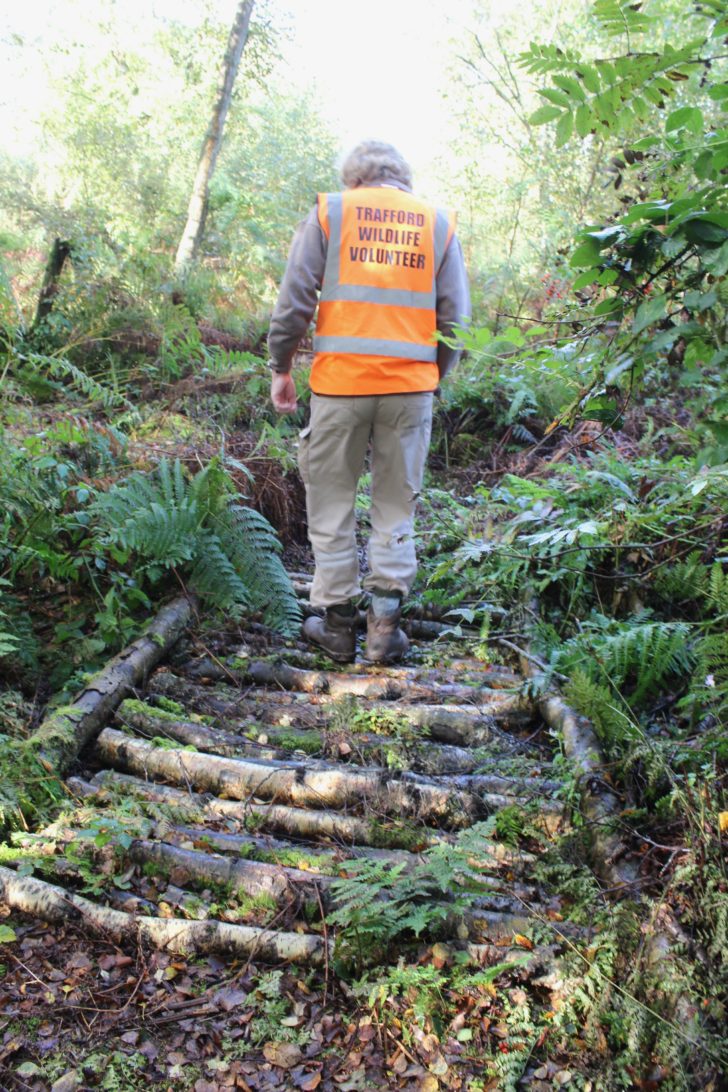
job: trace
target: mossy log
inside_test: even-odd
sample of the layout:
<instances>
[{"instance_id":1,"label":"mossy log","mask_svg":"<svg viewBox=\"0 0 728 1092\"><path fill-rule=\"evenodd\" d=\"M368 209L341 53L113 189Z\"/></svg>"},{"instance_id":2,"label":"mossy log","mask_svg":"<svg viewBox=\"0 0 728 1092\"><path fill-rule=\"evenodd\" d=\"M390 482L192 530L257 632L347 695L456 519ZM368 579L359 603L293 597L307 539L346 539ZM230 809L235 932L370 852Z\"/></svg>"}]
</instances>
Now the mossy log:
<instances>
[{"instance_id":1,"label":"mossy log","mask_svg":"<svg viewBox=\"0 0 728 1092\"><path fill-rule=\"evenodd\" d=\"M226 675L220 666L209 659L192 663L193 679L209 678L215 680L215 686L206 686L165 671L158 672L150 682L149 693L171 698L199 712L214 715L231 726L241 728L255 722L276 724L284 717L294 719L299 727L321 725L334 706L342 728L346 728L347 708L341 706L340 697L324 693L306 694L293 691L268 691L258 693L254 699L241 696L229 682L218 681ZM463 747L481 746L501 741L503 753L513 753L523 749L518 738L498 728L503 723L510 729L531 727L534 720L534 709L530 700L518 694L501 691L474 691L478 699L471 704L451 704L371 702L360 698L352 709L386 721L394 716L403 723L422 728L423 734L443 743Z\"/></svg>"},{"instance_id":2,"label":"mossy log","mask_svg":"<svg viewBox=\"0 0 728 1092\"><path fill-rule=\"evenodd\" d=\"M148 840L136 840L129 849L129 856L135 862L147 865L158 865L163 872L172 875L175 885L192 882L198 885L221 884L229 885L233 890L252 898L268 897L279 903L293 900L298 908L305 901L329 911L339 905L330 887L334 877L289 866L213 854ZM472 908L462 913L453 913L453 929L464 926L474 933L480 932L483 914L490 924L491 916L512 915L523 917L523 903L506 893L490 890L484 885L483 895L474 900ZM451 900L432 884L428 896L423 887L423 895L432 903L448 904Z\"/></svg>"},{"instance_id":3,"label":"mossy log","mask_svg":"<svg viewBox=\"0 0 728 1092\"><path fill-rule=\"evenodd\" d=\"M483 814L482 800L467 793L450 790L416 775L405 775L399 779L383 770L322 765L314 768L307 764L233 759L172 748L160 748L112 729L104 729L97 740L95 754L100 763L141 775L158 777L237 800L253 797L273 802L283 802L301 807L371 810L372 814L392 814L455 828L465 826Z\"/></svg>"},{"instance_id":4,"label":"mossy log","mask_svg":"<svg viewBox=\"0 0 728 1092\"><path fill-rule=\"evenodd\" d=\"M45 719L29 741L50 770L61 775L67 771L80 752L94 737L124 698L140 685L149 673L179 637L189 622L193 611L193 601L187 597L178 597L159 611L146 632L111 660L102 670L92 677L72 704L56 710Z\"/></svg>"},{"instance_id":5,"label":"mossy log","mask_svg":"<svg viewBox=\"0 0 728 1092\"><path fill-rule=\"evenodd\" d=\"M310 839L329 839L337 843L367 845L373 840L374 825L372 821L325 809L310 810L254 801L242 802L154 783L116 771L104 770L95 775L92 784L102 789L119 790L131 793L140 798L166 805L190 821L206 819L232 819L251 829L275 831L295 838ZM419 845L425 845L437 837L435 833L422 830ZM411 837L409 829L399 844L393 840L387 844L407 845L405 837Z\"/></svg>"},{"instance_id":6,"label":"mossy log","mask_svg":"<svg viewBox=\"0 0 728 1092\"><path fill-rule=\"evenodd\" d=\"M283 691L251 693L240 689L214 675L214 685L191 681L162 669L151 678L146 693L153 698L160 696L174 700L197 713L214 716L237 725L249 725L258 722L275 722L283 716L294 713L298 723L314 725L321 718L322 712L316 702L308 695Z\"/></svg>"},{"instance_id":7,"label":"mossy log","mask_svg":"<svg viewBox=\"0 0 728 1092\"><path fill-rule=\"evenodd\" d=\"M315 841L328 840L340 845L398 849L420 851L439 842L452 840L449 835L422 826L356 817L329 810L312 810L254 801L244 802L229 800L143 780L134 776L110 770L102 770L90 782L103 797L105 791L129 793L139 798L164 805L188 822L225 819L237 821L245 828L256 832L269 831L292 838ZM533 862L533 856L497 842L489 841L482 846L477 863L490 867L512 869Z\"/></svg>"},{"instance_id":8,"label":"mossy log","mask_svg":"<svg viewBox=\"0 0 728 1092\"><path fill-rule=\"evenodd\" d=\"M163 872L172 873L176 884L192 881L204 884L226 884L252 898L267 896L279 902L292 897L298 901L328 902L328 887L332 877L277 864L210 853L155 841L139 839L134 841L129 850L129 856L136 863L158 865Z\"/></svg>"},{"instance_id":9,"label":"mossy log","mask_svg":"<svg viewBox=\"0 0 728 1092\"><path fill-rule=\"evenodd\" d=\"M135 732L150 738L163 738L172 740L187 746L193 746L199 751L229 757L246 757L262 760L277 760L286 758L290 749L271 747L239 735L194 721L180 718L162 709L158 709L135 699L126 699L116 712L116 720L121 725L134 728Z\"/></svg>"},{"instance_id":10,"label":"mossy log","mask_svg":"<svg viewBox=\"0 0 728 1092\"><path fill-rule=\"evenodd\" d=\"M32 877L20 876L10 869L0 866L0 900L12 909L33 915L50 923L69 923L82 926L90 932L117 943L137 943L141 940L156 947L187 955L218 953L234 958L253 958L269 962L292 962L318 965L325 960L325 942L320 936L282 932L275 932L262 928L229 924L213 920L200 921L135 915L96 904L84 897Z\"/></svg>"},{"instance_id":11,"label":"mossy log","mask_svg":"<svg viewBox=\"0 0 728 1092\"><path fill-rule=\"evenodd\" d=\"M235 834L198 827L160 823L154 835L162 841L185 848L190 848L234 854L260 859L295 868L314 866L330 875L337 875L343 861L365 858L380 860L393 864L403 864L407 870L417 867L422 859L420 852L352 845L340 846L303 844L274 838L268 835ZM515 881L512 876L487 875L482 874L479 881L484 888L533 902L536 898L536 888Z\"/></svg>"},{"instance_id":12,"label":"mossy log","mask_svg":"<svg viewBox=\"0 0 728 1092\"><path fill-rule=\"evenodd\" d=\"M294 667L285 662L254 659L241 656L232 656L218 663L206 657L197 664L193 662L184 668L187 675L235 679L240 685L251 684L309 694L325 694L335 697L350 695L374 700L395 701L400 699L437 703L447 700L479 702L488 696L479 688L447 683L424 684L411 677L400 677L367 673L341 673L337 671L321 670Z\"/></svg>"},{"instance_id":13,"label":"mossy log","mask_svg":"<svg viewBox=\"0 0 728 1092\"><path fill-rule=\"evenodd\" d=\"M561 737L565 754L575 775L581 794L581 814L586 822L591 842L595 870L611 888L633 885L639 876L639 866L633 861L624 859L625 844L615 829L615 821L624 806L604 778L604 760L600 745L589 719L575 713L557 693L545 694L539 701L539 708L544 720ZM521 662L523 674L535 679L539 674L524 656Z\"/></svg>"}]
</instances>

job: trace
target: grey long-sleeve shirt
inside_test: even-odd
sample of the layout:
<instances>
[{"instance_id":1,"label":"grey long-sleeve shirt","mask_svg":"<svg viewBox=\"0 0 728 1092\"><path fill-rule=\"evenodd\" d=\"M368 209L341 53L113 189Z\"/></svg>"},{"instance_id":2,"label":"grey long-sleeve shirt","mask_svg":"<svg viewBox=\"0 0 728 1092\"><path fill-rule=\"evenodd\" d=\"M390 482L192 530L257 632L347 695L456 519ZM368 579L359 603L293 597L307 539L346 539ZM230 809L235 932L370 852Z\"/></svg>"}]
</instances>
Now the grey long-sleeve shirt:
<instances>
[{"instance_id":1,"label":"grey long-sleeve shirt","mask_svg":"<svg viewBox=\"0 0 728 1092\"><path fill-rule=\"evenodd\" d=\"M312 320L323 280L327 251L327 238L318 221L317 209L315 207L298 226L290 250L287 265L271 320L268 341L272 370L284 374L290 372L294 355ZM468 280L460 244L457 237L453 236L436 276L436 325L439 332L448 337L452 335L454 326L467 321L470 316L470 300ZM437 342L437 363L441 379L456 364L461 351Z\"/></svg>"}]
</instances>

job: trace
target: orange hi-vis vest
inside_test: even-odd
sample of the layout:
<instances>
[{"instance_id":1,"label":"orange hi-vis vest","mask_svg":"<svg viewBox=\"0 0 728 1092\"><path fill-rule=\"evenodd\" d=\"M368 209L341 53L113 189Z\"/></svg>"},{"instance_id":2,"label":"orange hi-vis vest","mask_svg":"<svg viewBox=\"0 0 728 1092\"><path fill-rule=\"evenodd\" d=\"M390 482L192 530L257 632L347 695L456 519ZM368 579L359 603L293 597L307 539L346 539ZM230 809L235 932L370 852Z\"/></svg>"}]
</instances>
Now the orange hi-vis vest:
<instances>
[{"instance_id":1,"label":"orange hi-vis vest","mask_svg":"<svg viewBox=\"0 0 728 1092\"><path fill-rule=\"evenodd\" d=\"M325 395L372 395L435 390L438 383L437 347L433 337L436 329L436 276L454 232L454 216L432 207L396 187L360 187L335 194L318 194L318 219L328 241L327 258L319 302L310 385L314 393Z\"/></svg>"}]
</instances>

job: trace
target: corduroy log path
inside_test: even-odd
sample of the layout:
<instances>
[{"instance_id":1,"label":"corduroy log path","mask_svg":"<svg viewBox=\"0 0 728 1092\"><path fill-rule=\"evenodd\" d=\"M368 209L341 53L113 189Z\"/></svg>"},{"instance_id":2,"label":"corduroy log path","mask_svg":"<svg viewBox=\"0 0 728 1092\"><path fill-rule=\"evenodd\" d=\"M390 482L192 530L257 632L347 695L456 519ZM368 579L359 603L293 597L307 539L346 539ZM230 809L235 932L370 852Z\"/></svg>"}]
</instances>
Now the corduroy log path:
<instances>
[{"instance_id":1,"label":"corduroy log path","mask_svg":"<svg viewBox=\"0 0 728 1092\"><path fill-rule=\"evenodd\" d=\"M579 806L607 881L615 880L614 861L606 862L600 838L613 802L598 784L598 756L589 726L570 715L557 696L535 700L530 679L506 667L489 665L461 651L437 621L409 620L412 648L403 666L333 665L299 643L278 641L260 627L171 636L171 648L143 685L132 687L126 677L115 709L83 749L67 783L77 801L78 823L64 819L36 840L37 852L53 854L54 871L43 869L43 879L0 867L0 901L50 922L68 922L116 944L142 943L184 955L213 953L237 962L315 965L328 982L346 950L341 885L362 857L395 867L393 877L416 871L433 846L457 846L468 830L467 900L434 884L420 895L423 905L445 904L436 931L451 951L465 951L482 967L514 960L522 986L538 978L542 996L559 955L588 933L568 920L559 892L538 879L537 861L570 826L576 786L581 789ZM90 894L75 856L65 851L91 821L103 832L103 816L110 817L111 843L95 851L94 869L119 877ZM115 815L134 816L143 826L119 848L113 824ZM562 746L568 761L554 761Z\"/></svg>"},{"instance_id":2,"label":"corduroy log path","mask_svg":"<svg viewBox=\"0 0 728 1092\"><path fill-rule=\"evenodd\" d=\"M334 904L331 879L346 873L343 861L363 856L414 864L428 846L457 840L458 832L492 816L506 816L483 841L478 867L484 891L476 907L456 926L464 947L498 940L561 917L548 893L528 882L534 856L499 840L498 830L527 827L543 845L569 822L560 779L553 773L554 740L526 691L527 680L512 671L458 655L452 644L431 641L446 626L414 620L407 625L416 643L406 666L350 665L324 668L325 658L295 646L261 651L261 637L184 641L134 698L124 700L82 756L83 773L69 778L68 785L78 797L111 810L128 796L157 818L148 837L135 839L128 850L142 894L113 891L107 906L73 894L72 866L58 861L70 878L66 892L3 871L0 889L11 906L84 919L90 928L122 937L139 931L152 942L183 951L198 947L268 958L323 962L334 939L310 913L311 904L325 912ZM267 895L277 901L276 925L269 928L211 921L198 894L208 884L225 884L253 899ZM77 832L69 828L53 840L58 849ZM169 905L179 908L180 918L169 917Z\"/></svg>"}]
</instances>

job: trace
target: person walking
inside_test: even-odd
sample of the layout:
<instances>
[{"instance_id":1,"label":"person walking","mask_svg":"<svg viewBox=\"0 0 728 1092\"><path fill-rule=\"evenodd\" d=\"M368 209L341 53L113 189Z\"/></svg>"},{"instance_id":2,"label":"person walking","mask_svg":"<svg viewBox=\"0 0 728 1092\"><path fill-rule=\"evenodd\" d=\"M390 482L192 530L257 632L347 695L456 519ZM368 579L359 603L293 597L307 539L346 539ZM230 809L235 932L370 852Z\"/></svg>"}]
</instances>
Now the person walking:
<instances>
[{"instance_id":1,"label":"person walking","mask_svg":"<svg viewBox=\"0 0 728 1092\"><path fill-rule=\"evenodd\" d=\"M279 413L291 413L298 407L291 370L294 356L318 306L310 376L311 404L310 424L300 433L299 466L306 490L309 537L316 561L310 604L324 610L323 617L309 617L303 625L304 636L338 662L350 662L356 658L357 601L362 593L356 542L355 498L369 447L371 451L371 529L364 589L372 594L367 615L366 659L373 662L392 662L406 653L409 641L400 627L402 600L412 587L417 567L413 535L415 504L420 493L430 438L434 390L459 358L459 350L434 339L435 330L447 337L471 315L468 282L453 215L419 200L411 191L411 168L390 144L371 141L356 146L342 166L343 193L319 194L316 206L296 230L269 330L272 404Z\"/></svg>"}]
</instances>

